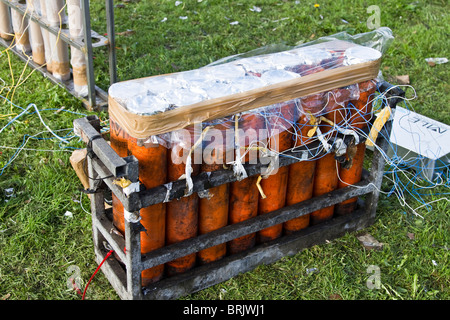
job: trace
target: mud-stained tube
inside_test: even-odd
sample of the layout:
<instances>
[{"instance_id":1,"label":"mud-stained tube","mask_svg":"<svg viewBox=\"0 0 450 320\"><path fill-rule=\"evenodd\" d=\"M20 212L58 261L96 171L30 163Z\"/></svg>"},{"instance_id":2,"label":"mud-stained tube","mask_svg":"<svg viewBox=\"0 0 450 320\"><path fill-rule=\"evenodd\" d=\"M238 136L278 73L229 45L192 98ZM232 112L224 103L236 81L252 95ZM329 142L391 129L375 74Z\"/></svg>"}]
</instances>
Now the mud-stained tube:
<instances>
[{"instance_id":1,"label":"mud-stained tube","mask_svg":"<svg viewBox=\"0 0 450 320\"><path fill-rule=\"evenodd\" d=\"M229 182L206 190L199 200L199 234L205 234L218 229L227 225L228 221L229 195ZM223 169L223 166L226 162L226 155L227 151L225 130L230 127L219 123L209 130L207 135L203 144L204 148L201 169L202 172L211 172ZM223 258L226 254L227 243L223 243L215 246L204 249L198 252L197 256L199 264L203 265Z\"/></svg>"},{"instance_id":2,"label":"mud-stained tube","mask_svg":"<svg viewBox=\"0 0 450 320\"><path fill-rule=\"evenodd\" d=\"M349 124L353 128L365 128L372 115L372 102L376 89L376 85L374 81L367 81L359 84L360 95L358 100L354 100L349 102L350 116ZM338 188L342 188L356 183L361 180L364 158L366 147L365 143L361 143L356 146L352 146L347 152L347 158L349 162L345 165L341 164L339 168L339 177ZM335 210L335 215L343 215L351 213L356 209L357 201L357 197L354 197L336 205Z\"/></svg>"},{"instance_id":3,"label":"mud-stained tube","mask_svg":"<svg viewBox=\"0 0 450 320\"><path fill-rule=\"evenodd\" d=\"M293 147L292 128L293 124L298 120L298 114L296 104L292 102L279 104L279 108L275 114L275 108L271 108L270 113L266 118L266 127L270 130L269 139L269 149L281 152L289 149ZM284 207L286 203L286 196L289 167L284 166L279 168L260 182L265 198L260 195L258 207L258 214L262 215ZM260 230L257 234L257 242L262 243L276 239L282 235L283 227L283 223Z\"/></svg>"},{"instance_id":4,"label":"mud-stained tube","mask_svg":"<svg viewBox=\"0 0 450 320\"><path fill-rule=\"evenodd\" d=\"M317 160L314 181L313 196L316 197L335 190L338 184L337 169L337 163L334 153L328 153ZM323 208L315 211L310 214L310 224L314 225L332 218L334 210L334 205L329 207Z\"/></svg>"},{"instance_id":5,"label":"mud-stained tube","mask_svg":"<svg viewBox=\"0 0 450 320\"><path fill-rule=\"evenodd\" d=\"M327 93L328 97L327 104L325 108L324 118L328 119L329 122L325 121L320 127L321 132L327 136L328 138L338 133L334 130L332 130L334 125L343 126L347 118L346 105L351 94L352 88L339 88L331 91ZM337 155L333 152L330 152L317 160L314 181L313 196L319 196L337 189L338 185L338 163L335 157ZM332 218L334 213L335 205L323 208L322 208L311 213L310 218L310 224L314 225Z\"/></svg>"},{"instance_id":6,"label":"mud-stained tube","mask_svg":"<svg viewBox=\"0 0 450 320\"><path fill-rule=\"evenodd\" d=\"M229 223L230 224L238 223L257 216L258 212L259 191L257 185L258 175L253 175L242 180L230 183ZM238 123L239 133L239 144L241 152L243 156L243 163L256 163L258 151L252 147L257 147L256 141L260 141L260 130L265 128L265 121L264 117L257 113L246 113L241 116ZM234 254L251 248L255 245L256 239L256 233L253 233L234 239L228 243L228 250L229 254ZM250 147L250 150L245 149Z\"/></svg>"},{"instance_id":7,"label":"mud-stained tube","mask_svg":"<svg viewBox=\"0 0 450 320\"><path fill-rule=\"evenodd\" d=\"M41 27L35 21L34 23L30 18L29 34L31 46L32 54L32 58L35 63L42 65L45 63L45 51L44 42L41 31ZM27 0L27 5L31 14L34 16L38 15L38 8L35 7L40 5L38 1L31 0Z\"/></svg>"},{"instance_id":8,"label":"mud-stained tube","mask_svg":"<svg viewBox=\"0 0 450 320\"><path fill-rule=\"evenodd\" d=\"M374 80L370 80L358 84L359 88L359 98L356 100L350 100L348 108L350 111L350 115L349 122L352 128L363 128L367 126L372 117L372 100L374 99L374 95L376 91L376 84Z\"/></svg>"},{"instance_id":9,"label":"mud-stained tube","mask_svg":"<svg viewBox=\"0 0 450 320\"><path fill-rule=\"evenodd\" d=\"M167 202L166 213L166 246L175 243L197 236L198 232L198 215L199 199L197 193L184 197ZM167 162L168 182L176 181L184 176L186 167L186 160L189 155L190 148L195 143L188 127L186 130L180 130L174 134L178 136L173 140L167 155ZM169 277L174 275L183 273L194 267L196 262L196 253L191 254L166 263L166 273ZM198 174L200 167L192 161L192 170L191 177ZM191 153L191 159L194 157Z\"/></svg>"},{"instance_id":10,"label":"mud-stained tube","mask_svg":"<svg viewBox=\"0 0 450 320\"><path fill-rule=\"evenodd\" d=\"M130 137L128 141L128 148L130 153L136 157L139 163L139 178L142 184L148 189L158 186L165 183L167 179L167 148L161 144L149 142L150 139L144 142L144 139L140 140ZM166 203L159 203L140 209L140 215L141 219L140 222L146 230L141 232L141 253L146 254L165 245L165 225ZM142 285L146 286L161 279L164 272L164 264L162 264L142 271Z\"/></svg>"},{"instance_id":11,"label":"mud-stained tube","mask_svg":"<svg viewBox=\"0 0 450 320\"><path fill-rule=\"evenodd\" d=\"M120 127L114 119L110 117L110 143L113 150L121 157L128 157L128 141L129 137L127 133ZM122 204L116 196L112 194L113 220L113 224L123 235L125 231L124 220L124 208Z\"/></svg>"},{"instance_id":12,"label":"mud-stained tube","mask_svg":"<svg viewBox=\"0 0 450 320\"><path fill-rule=\"evenodd\" d=\"M59 80L65 81L70 79L70 74L69 51L67 43L63 41L56 35L52 33L49 33L49 44L52 49L51 66L52 72L54 77ZM56 28L60 28L64 24L66 23L67 18L64 9L65 5L63 0L55 0L51 1L46 1L46 9L47 19L50 25Z\"/></svg>"},{"instance_id":13,"label":"mud-stained tube","mask_svg":"<svg viewBox=\"0 0 450 320\"><path fill-rule=\"evenodd\" d=\"M353 87L348 87L332 90L328 94L328 100L323 117L328 120L321 123L320 130L328 138L336 134L336 131L332 131L334 125L340 126L345 125L345 123L351 116L347 110L348 102L352 95ZM339 165L335 157L335 152L331 152L317 160L314 184L313 196L319 196L332 191L338 188L338 175ZM331 206L329 207L323 208L311 213L310 219L310 224L316 224L332 218L335 210L335 206Z\"/></svg>"},{"instance_id":14,"label":"mud-stained tube","mask_svg":"<svg viewBox=\"0 0 450 320\"><path fill-rule=\"evenodd\" d=\"M356 152L352 160L351 167L347 168L340 166L339 171L339 175L338 188L343 188L349 185L353 185L361 180L364 158L366 147L365 143L361 143L356 146ZM343 215L348 214L352 212L356 209L357 201L357 197L355 197L344 201L340 203L335 206L335 215Z\"/></svg>"},{"instance_id":15,"label":"mud-stained tube","mask_svg":"<svg viewBox=\"0 0 450 320\"><path fill-rule=\"evenodd\" d=\"M289 206L306 200L311 198L313 194L314 179L316 164L316 160L311 159L297 162L289 166L289 174L286 197L286 205ZM320 113L326 103L325 98L325 94L321 93L302 98L300 101L299 110L300 115L297 124L297 138L295 146L307 145L317 138L308 136L308 132L314 128L314 122L311 117ZM310 215L307 214L300 217L285 222L283 226L285 234L290 234L296 231L306 228L310 222Z\"/></svg>"},{"instance_id":16,"label":"mud-stained tube","mask_svg":"<svg viewBox=\"0 0 450 320\"><path fill-rule=\"evenodd\" d=\"M5 40L11 40L13 37L13 31L11 23L9 11L9 7L7 5L0 1L0 37Z\"/></svg>"},{"instance_id":17,"label":"mud-stained tube","mask_svg":"<svg viewBox=\"0 0 450 320\"><path fill-rule=\"evenodd\" d=\"M323 134L332 131L327 137L336 136L337 130L332 130L334 125L342 127L346 125L345 121L348 117L346 108L346 104L347 104L351 95L352 88L344 88L336 89L332 90L327 93L327 97L326 108L325 106L323 117L329 121L323 121L320 125L320 129Z\"/></svg>"},{"instance_id":18,"label":"mud-stained tube","mask_svg":"<svg viewBox=\"0 0 450 320\"><path fill-rule=\"evenodd\" d=\"M29 39L28 24L28 20L21 14L17 10L11 9L11 18L13 30L15 37L15 45L17 50L25 53L31 51L31 47Z\"/></svg>"}]
</instances>

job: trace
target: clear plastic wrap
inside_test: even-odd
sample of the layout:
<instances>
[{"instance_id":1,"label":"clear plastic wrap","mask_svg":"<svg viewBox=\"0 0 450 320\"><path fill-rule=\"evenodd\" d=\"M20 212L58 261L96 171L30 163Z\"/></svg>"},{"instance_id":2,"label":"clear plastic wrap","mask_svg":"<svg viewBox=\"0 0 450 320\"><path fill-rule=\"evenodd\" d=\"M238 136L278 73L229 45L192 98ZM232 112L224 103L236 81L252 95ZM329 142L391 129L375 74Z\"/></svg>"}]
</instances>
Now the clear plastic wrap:
<instances>
[{"instance_id":1,"label":"clear plastic wrap","mask_svg":"<svg viewBox=\"0 0 450 320\"><path fill-rule=\"evenodd\" d=\"M345 153L345 148L329 144L330 138L339 133L354 135L357 141L358 122L365 124L371 117L371 110L364 110L364 104L358 101L361 92L374 89L382 54L378 49L384 50L391 39L389 30L379 30L364 36L356 36L350 41L339 40L348 37L341 34L291 48L284 47L285 51L276 51L272 46L241 55L230 57L213 64L194 70L121 82L112 85L109 90L111 122L143 145L161 145L170 150L176 149L177 160L188 164L184 177L189 179L189 166L195 163L209 164L219 162L226 166L231 166L240 179L247 178L241 163L271 162L286 151L307 145L314 141L320 141L320 147L309 151L309 158L323 150L329 151L334 148L339 153ZM266 174L276 173L276 165L268 167ZM358 45L355 40L363 40L371 46ZM196 106L201 106L200 111L194 111ZM166 126L167 122L175 126Z\"/></svg>"}]
</instances>

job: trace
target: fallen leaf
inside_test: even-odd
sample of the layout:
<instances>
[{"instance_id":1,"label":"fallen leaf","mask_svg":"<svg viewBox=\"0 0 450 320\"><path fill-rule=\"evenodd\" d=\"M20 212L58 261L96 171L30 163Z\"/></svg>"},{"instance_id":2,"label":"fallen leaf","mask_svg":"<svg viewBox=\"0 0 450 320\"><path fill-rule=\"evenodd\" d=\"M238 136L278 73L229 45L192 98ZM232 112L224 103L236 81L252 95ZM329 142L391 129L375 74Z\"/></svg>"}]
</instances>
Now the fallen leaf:
<instances>
[{"instance_id":1,"label":"fallen leaf","mask_svg":"<svg viewBox=\"0 0 450 320\"><path fill-rule=\"evenodd\" d=\"M413 233L407 233L407 235L410 240L414 240L415 238L415 234Z\"/></svg>"},{"instance_id":2,"label":"fallen leaf","mask_svg":"<svg viewBox=\"0 0 450 320\"><path fill-rule=\"evenodd\" d=\"M4 295L0 300L6 300L11 296L9 292L8 294Z\"/></svg>"},{"instance_id":3,"label":"fallen leaf","mask_svg":"<svg viewBox=\"0 0 450 320\"><path fill-rule=\"evenodd\" d=\"M381 250L383 246L383 243L381 243L378 241L371 235L367 233L365 233L357 236L357 238L364 247L369 250L375 249L376 250Z\"/></svg>"},{"instance_id":4,"label":"fallen leaf","mask_svg":"<svg viewBox=\"0 0 450 320\"><path fill-rule=\"evenodd\" d=\"M404 85L410 84L410 80L409 75L403 75L399 76L396 76L396 79L399 84Z\"/></svg>"},{"instance_id":5,"label":"fallen leaf","mask_svg":"<svg viewBox=\"0 0 450 320\"><path fill-rule=\"evenodd\" d=\"M338 294L333 294L329 296L329 299L332 300L342 300L342 297Z\"/></svg>"},{"instance_id":6,"label":"fallen leaf","mask_svg":"<svg viewBox=\"0 0 450 320\"><path fill-rule=\"evenodd\" d=\"M124 36L129 36L135 34L135 31L133 30L125 30L127 31L117 33L117 35Z\"/></svg>"}]
</instances>

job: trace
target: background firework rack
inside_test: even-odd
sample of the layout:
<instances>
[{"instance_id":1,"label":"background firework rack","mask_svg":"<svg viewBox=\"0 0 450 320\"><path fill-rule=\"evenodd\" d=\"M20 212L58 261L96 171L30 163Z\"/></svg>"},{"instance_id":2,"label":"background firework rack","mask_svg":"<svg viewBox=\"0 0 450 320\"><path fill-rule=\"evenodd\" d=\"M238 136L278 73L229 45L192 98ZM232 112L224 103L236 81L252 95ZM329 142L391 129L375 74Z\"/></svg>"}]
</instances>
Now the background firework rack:
<instances>
[{"instance_id":1,"label":"background firework rack","mask_svg":"<svg viewBox=\"0 0 450 320\"><path fill-rule=\"evenodd\" d=\"M118 197L127 211L135 212L144 207L184 196L186 180L174 181L169 189L165 184L149 190L142 189L125 197L122 188L112 182L118 178L125 177L132 182L139 182L138 161L134 156L120 158L100 133L100 123L96 115L74 120L74 126L87 144L88 153L87 164L90 186L93 238L97 264L101 263L111 248L124 264L122 266L113 255L105 261L101 269L121 299L145 300L150 299L175 299L203 289L229 279L241 273L249 271L261 264L270 264L286 256L295 254L306 248L341 236L346 233L362 229L374 223L381 182L383 177L385 160L383 154L387 149L391 125L389 120L378 136L376 143L382 151L374 149L370 171L364 170L362 180L354 186L349 186L276 211L255 217L240 223L228 225L215 231L157 249L146 255L141 255L140 242L141 224L125 221L125 237L118 235L112 222L112 209L105 209L105 198L109 198L111 191ZM185 273L163 279L144 289L141 285L141 271L173 260L186 255L289 220L338 203L351 198L365 195L365 199L359 198L358 209L349 215L335 217L325 222L263 244L258 245L246 251L228 256L203 266L196 267ZM232 170L220 170L208 174L202 173L194 177L194 193L226 183L237 181ZM404 96L404 91L392 87L387 94L391 108L395 108L399 96ZM263 164L243 164L249 176L260 174ZM284 166L299 161L286 155L279 158L279 165ZM382 92L391 87L389 83L382 83L378 90ZM351 136L343 137L345 142L350 142Z\"/></svg>"},{"instance_id":2,"label":"background firework rack","mask_svg":"<svg viewBox=\"0 0 450 320\"><path fill-rule=\"evenodd\" d=\"M7 0L0 0L13 10L17 10L21 14L35 22L55 35L59 35L59 39L67 43L71 46L82 51L85 55L88 85L88 95L86 98L80 97L75 93L74 88L73 80L62 81L57 79L43 67L35 63L20 51L14 47L10 49L14 53L31 67L37 70L54 83L63 87L73 95L80 99L88 110L107 110L108 93L95 85L95 81L93 63L93 49L105 46L109 47L109 62L110 84L115 83L117 79L116 70L115 38L114 21L114 9L113 0L105 0L105 4L107 25L107 37L100 35L91 29L90 19L89 0L81 0L82 19L84 34L84 39L75 39L69 35L69 30L64 27L61 29L50 26L48 22L43 18L35 14L31 14L27 10L27 5L19 2L14 3ZM6 47L11 47L11 41L0 38L0 44Z\"/></svg>"}]
</instances>

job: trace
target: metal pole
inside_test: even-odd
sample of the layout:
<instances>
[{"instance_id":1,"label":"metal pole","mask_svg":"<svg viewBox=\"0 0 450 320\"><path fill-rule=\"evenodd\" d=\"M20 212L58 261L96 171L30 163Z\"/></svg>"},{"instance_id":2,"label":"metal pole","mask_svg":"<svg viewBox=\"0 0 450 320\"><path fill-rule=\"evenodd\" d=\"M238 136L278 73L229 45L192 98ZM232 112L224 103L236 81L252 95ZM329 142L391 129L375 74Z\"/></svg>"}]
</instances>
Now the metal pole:
<instances>
[{"instance_id":1,"label":"metal pole","mask_svg":"<svg viewBox=\"0 0 450 320\"><path fill-rule=\"evenodd\" d=\"M107 27L107 31L109 42L109 65L110 81L110 85L114 84L117 80L116 63L115 38L114 12L114 7L113 0L106 0L106 11Z\"/></svg>"},{"instance_id":2,"label":"metal pole","mask_svg":"<svg viewBox=\"0 0 450 320\"><path fill-rule=\"evenodd\" d=\"M89 108L94 110L96 106L96 99L95 82L93 64L93 52L92 47L91 26L90 21L89 0L81 0L81 6L83 14L84 47L84 53L85 55L88 85L88 96Z\"/></svg>"}]
</instances>

